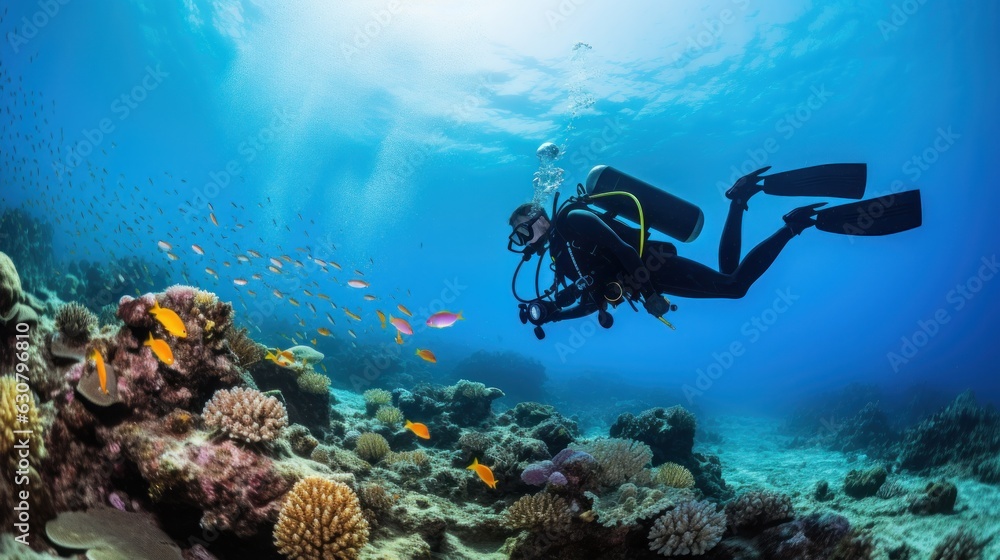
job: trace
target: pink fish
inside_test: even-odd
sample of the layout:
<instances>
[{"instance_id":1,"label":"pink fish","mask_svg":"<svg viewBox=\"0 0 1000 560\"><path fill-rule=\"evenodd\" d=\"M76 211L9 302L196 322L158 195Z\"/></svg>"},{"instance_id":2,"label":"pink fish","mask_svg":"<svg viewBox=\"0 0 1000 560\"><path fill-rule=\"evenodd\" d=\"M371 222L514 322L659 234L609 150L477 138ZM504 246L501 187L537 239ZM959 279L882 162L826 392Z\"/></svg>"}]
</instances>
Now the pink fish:
<instances>
[{"instance_id":1,"label":"pink fish","mask_svg":"<svg viewBox=\"0 0 1000 560\"><path fill-rule=\"evenodd\" d=\"M431 327L438 328L444 328L453 326L454 323L459 320L464 320L461 310L458 314L456 314L446 311L442 311L434 314L427 319L426 324Z\"/></svg>"},{"instance_id":2,"label":"pink fish","mask_svg":"<svg viewBox=\"0 0 1000 560\"><path fill-rule=\"evenodd\" d=\"M360 289L369 287L369 283L365 281L356 279L352 279L346 283L351 287Z\"/></svg>"},{"instance_id":3,"label":"pink fish","mask_svg":"<svg viewBox=\"0 0 1000 560\"><path fill-rule=\"evenodd\" d=\"M409 335L413 335L412 329L408 322L405 319L393 317L391 314L389 318L389 323L393 325L397 330L403 334Z\"/></svg>"}]
</instances>

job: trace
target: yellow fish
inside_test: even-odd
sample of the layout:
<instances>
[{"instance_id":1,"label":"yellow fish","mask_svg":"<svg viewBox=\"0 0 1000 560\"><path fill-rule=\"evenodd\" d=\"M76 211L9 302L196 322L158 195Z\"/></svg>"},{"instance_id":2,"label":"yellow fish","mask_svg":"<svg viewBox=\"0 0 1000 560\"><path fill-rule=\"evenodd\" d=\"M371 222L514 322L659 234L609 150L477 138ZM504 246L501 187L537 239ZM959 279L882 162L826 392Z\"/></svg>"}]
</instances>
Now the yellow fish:
<instances>
[{"instance_id":1,"label":"yellow fish","mask_svg":"<svg viewBox=\"0 0 1000 560\"><path fill-rule=\"evenodd\" d=\"M376 310L377 315L380 321L382 329L386 329L386 317L382 311L378 310Z\"/></svg>"},{"instance_id":2,"label":"yellow fish","mask_svg":"<svg viewBox=\"0 0 1000 560\"><path fill-rule=\"evenodd\" d=\"M344 311L347 316L355 320L360 321L361 317L358 315L345 308Z\"/></svg>"},{"instance_id":3,"label":"yellow fish","mask_svg":"<svg viewBox=\"0 0 1000 560\"><path fill-rule=\"evenodd\" d=\"M187 333L186 328L183 322L177 314L173 310L160 307L158 302L154 301L154 306L149 311L164 328L169 333L180 338L187 338Z\"/></svg>"},{"instance_id":4,"label":"yellow fish","mask_svg":"<svg viewBox=\"0 0 1000 560\"><path fill-rule=\"evenodd\" d=\"M492 470L487 466L478 463L478 459L475 457L473 463L467 467L467 470L473 470L486 485L495 490L497 482L494 477Z\"/></svg>"},{"instance_id":5,"label":"yellow fish","mask_svg":"<svg viewBox=\"0 0 1000 560\"><path fill-rule=\"evenodd\" d=\"M401 312L410 317L412 317L412 313L404 306L402 304L398 304L397 307Z\"/></svg>"},{"instance_id":6,"label":"yellow fish","mask_svg":"<svg viewBox=\"0 0 1000 560\"><path fill-rule=\"evenodd\" d=\"M100 387L104 394L108 394L107 385L107 374L105 364L103 358L97 349L93 349L89 358L94 361L97 371L100 383Z\"/></svg>"},{"instance_id":7,"label":"yellow fish","mask_svg":"<svg viewBox=\"0 0 1000 560\"><path fill-rule=\"evenodd\" d=\"M437 362L435 355L429 350L425 349L416 349L416 355L428 362L433 363Z\"/></svg>"},{"instance_id":8,"label":"yellow fish","mask_svg":"<svg viewBox=\"0 0 1000 560\"><path fill-rule=\"evenodd\" d=\"M329 336L331 335L331 331L325 327L321 327L317 329L318 333L324 336Z\"/></svg>"},{"instance_id":9,"label":"yellow fish","mask_svg":"<svg viewBox=\"0 0 1000 560\"><path fill-rule=\"evenodd\" d=\"M162 362L169 366L174 363L174 358L171 350L168 344L163 339L154 339L152 332L150 331L148 340L144 342L144 346L148 346L161 362Z\"/></svg>"},{"instance_id":10,"label":"yellow fish","mask_svg":"<svg viewBox=\"0 0 1000 560\"><path fill-rule=\"evenodd\" d=\"M395 342L400 345L402 345L404 341L403 340L400 331L397 331L395 339Z\"/></svg>"},{"instance_id":11,"label":"yellow fish","mask_svg":"<svg viewBox=\"0 0 1000 560\"><path fill-rule=\"evenodd\" d=\"M268 350L266 354L265 359L269 360L275 363L276 365L287 368L294 364L295 359L293 354L288 351L283 351L277 350L276 352Z\"/></svg>"}]
</instances>

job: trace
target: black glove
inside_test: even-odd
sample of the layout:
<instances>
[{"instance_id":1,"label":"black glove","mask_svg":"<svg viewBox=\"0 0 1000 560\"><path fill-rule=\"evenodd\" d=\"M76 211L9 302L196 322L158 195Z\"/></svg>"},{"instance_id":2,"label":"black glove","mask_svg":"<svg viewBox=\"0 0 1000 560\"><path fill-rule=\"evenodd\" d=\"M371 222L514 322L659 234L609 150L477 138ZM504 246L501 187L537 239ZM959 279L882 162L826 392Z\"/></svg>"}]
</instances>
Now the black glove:
<instances>
[{"instance_id":1,"label":"black glove","mask_svg":"<svg viewBox=\"0 0 1000 560\"><path fill-rule=\"evenodd\" d=\"M653 294L644 297L644 306L648 313L658 318L661 317L669 311L669 304L665 298L658 294Z\"/></svg>"}]
</instances>

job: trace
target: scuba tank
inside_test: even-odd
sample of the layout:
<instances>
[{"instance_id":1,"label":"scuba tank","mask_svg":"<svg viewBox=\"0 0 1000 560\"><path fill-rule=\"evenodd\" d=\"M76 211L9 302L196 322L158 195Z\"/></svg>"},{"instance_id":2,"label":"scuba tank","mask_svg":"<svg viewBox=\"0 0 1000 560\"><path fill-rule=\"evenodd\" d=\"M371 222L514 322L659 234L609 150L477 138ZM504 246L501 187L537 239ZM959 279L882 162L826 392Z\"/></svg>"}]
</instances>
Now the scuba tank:
<instances>
[{"instance_id":1,"label":"scuba tank","mask_svg":"<svg viewBox=\"0 0 1000 560\"><path fill-rule=\"evenodd\" d=\"M589 202L615 216L619 216L635 223L645 222L645 227L656 230L682 242L690 242L696 239L701 232L704 222L703 212L695 205L609 166L597 165L588 173L583 191L586 195L593 197ZM620 196L596 196L614 192L632 193L641 205L641 215L636 203L628 197Z\"/></svg>"}]
</instances>

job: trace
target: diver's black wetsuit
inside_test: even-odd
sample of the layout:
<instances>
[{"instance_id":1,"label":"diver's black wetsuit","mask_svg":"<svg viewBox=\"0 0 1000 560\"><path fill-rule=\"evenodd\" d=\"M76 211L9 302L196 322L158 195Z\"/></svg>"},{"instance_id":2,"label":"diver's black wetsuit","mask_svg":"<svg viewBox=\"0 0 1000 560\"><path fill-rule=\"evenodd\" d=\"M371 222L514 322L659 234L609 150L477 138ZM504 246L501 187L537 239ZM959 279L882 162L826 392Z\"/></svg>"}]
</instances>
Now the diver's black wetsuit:
<instances>
[{"instance_id":1,"label":"diver's black wetsuit","mask_svg":"<svg viewBox=\"0 0 1000 560\"><path fill-rule=\"evenodd\" d=\"M609 282L618 281L624 288L646 296L663 293L692 298L741 298L772 263L794 234L790 228L783 227L751 250L740 263L742 215L745 207L735 201L731 205L721 238L719 255L721 272L689 259L678 256L673 245L665 242L646 241L643 259L638 254L639 231L615 220L606 220L584 206L569 207L553 220L554 231L550 239L551 250L557 273L575 281L582 275L593 277L595 290L600 293ZM581 317L597 311L604 298L599 295L581 301L579 305L559 311L551 320L561 320Z\"/></svg>"}]
</instances>

